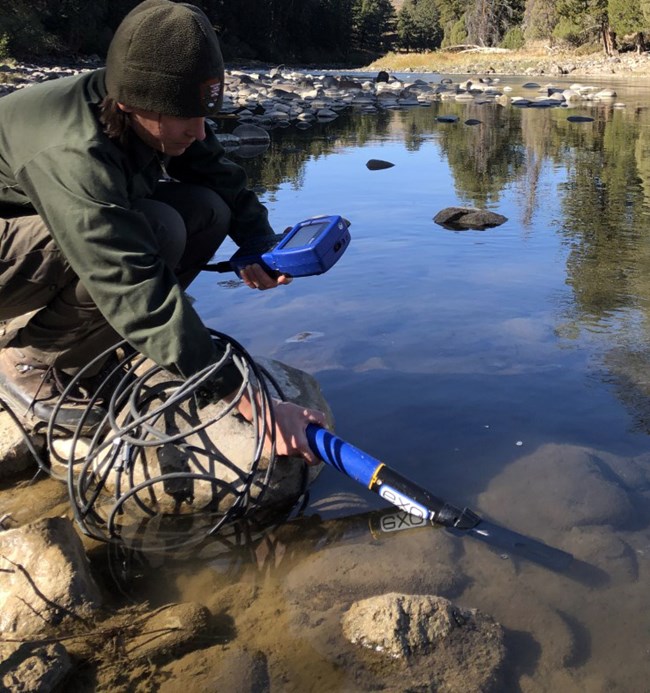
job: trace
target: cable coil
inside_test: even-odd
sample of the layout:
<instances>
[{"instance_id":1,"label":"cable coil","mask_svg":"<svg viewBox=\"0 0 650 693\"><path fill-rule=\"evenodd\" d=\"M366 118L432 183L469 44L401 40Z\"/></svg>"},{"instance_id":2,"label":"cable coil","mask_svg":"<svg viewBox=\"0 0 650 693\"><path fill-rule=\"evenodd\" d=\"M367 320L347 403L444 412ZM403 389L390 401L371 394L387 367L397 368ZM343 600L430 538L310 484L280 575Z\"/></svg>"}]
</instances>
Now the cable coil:
<instances>
[{"instance_id":1,"label":"cable coil","mask_svg":"<svg viewBox=\"0 0 650 693\"><path fill-rule=\"evenodd\" d=\"M274 441L274 424L268 375L234 339L212 330L210 334L222 358L187 380L175 376L131 349L125 341L105 351L83 368L64 390L46 429L51 464L45 469L50 475L66 481L74 517L85 534L99 540L145 544L144 534L154 532L153 544L181 542L182 546L210 534L259 508L275 466L275 442L270 453L262 454L265 437ZM227 362L235 365L243 380L235 396L199 409L194 393L220 371ZM110 365L103 368L75 431L61 439L57 415L71 400L80 383L108 359ZM245 396L252 405L252 420L245 423L237 413L237 405ZM105 413L90 435L85 434L92 412L101 406Z\"/></svg>"}]
</instances>

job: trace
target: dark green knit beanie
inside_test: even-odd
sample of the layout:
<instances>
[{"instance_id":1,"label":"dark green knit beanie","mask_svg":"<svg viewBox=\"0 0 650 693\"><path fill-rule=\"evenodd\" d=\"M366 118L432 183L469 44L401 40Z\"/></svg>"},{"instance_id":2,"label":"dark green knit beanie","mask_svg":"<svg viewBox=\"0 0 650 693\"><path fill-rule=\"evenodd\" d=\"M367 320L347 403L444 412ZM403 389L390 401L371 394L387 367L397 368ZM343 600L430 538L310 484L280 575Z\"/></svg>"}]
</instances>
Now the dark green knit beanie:
<instances>
[{"instance_id":1,"label":"dark green knit beanie","mask_svg":"<svg viewBox=\"0 0 650 693\"><path fill-rule=\"evenodd\" d=\"M176 3L169 0L145 0L133 9L124 19L116 31L109 48L106 64L106 83L109 96L127 106L178 117L194 117L216 115L221 105L223 95L224 65L217 37L206 15L196 6L186 3Z\"/></svg>"}]
</instances>

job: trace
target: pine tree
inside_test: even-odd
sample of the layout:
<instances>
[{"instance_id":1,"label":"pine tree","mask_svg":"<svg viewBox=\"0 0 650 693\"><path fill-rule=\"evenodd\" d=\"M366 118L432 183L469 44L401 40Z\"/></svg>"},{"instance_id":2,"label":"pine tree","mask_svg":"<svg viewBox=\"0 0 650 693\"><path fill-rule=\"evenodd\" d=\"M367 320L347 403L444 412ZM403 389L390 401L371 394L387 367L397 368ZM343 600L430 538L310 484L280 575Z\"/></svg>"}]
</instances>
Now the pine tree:
<instances>
[{"instance_id":1,"label":"pine tree","mask_svg":"<svg viewBox=\"0 0 650 693\"><path fill-rule=\"evenodd\" d=\"M636 3L629 0L608 0L607 7L608 18L612 29L617 35L622 36L632 34L637 34L643 31L645 27L645 23L642 8Z\"/></svg>"},{"instance_id":2,"label":"pine tree","mask_svg":"<svg viewBox=\"0 0 650 693\"><path fill-rule=\"evenodd\" d=\"M355 43L358 48L372 51L385 50L388 46L387 38L393 27L395 20L395 12L391 0L354 0L352 11L352 21Z\"/></svg>"},{"instance_id":3,"label":"pine tree","mask_svg":"<svg viewBox=\"0 0 650 693\"><path fill-rule=\"evenodd\" d=\"M607 11L608 0L557 0L556 10L563 21L559 21L553 33L560 38L564 38L563 32L573 32L574 40L584 43L591 39L600 39L606 52L611 53L615 47Z\"/></svg>"},{"instance_id":4,"label":"pine tree","mask_svg":"<svg viewBox=\"0 0 650 693\"><path fill-rule=\"evenodd\" d=\"M527 0L525 6L523 21L523 27L526 40L550 39L559 18L555 6L555 0Z\"/></svg>"},{"instance_id":5,"label":"pine tree","mask_svg":"<svg viewBox=\"0 0 650 693\"><path fill-rule=\"evenodd\" d=\"M401 47L411 50L421 50L434 49L440 46L442 38L442 30L440 26L436 0L406 0L398 14L397 25L397 31L398 41Z\"/></svg>"},{"instance_id":6,"label":"pine tree","mask_svg":"<svg viewBox=\"0 0 650 693\"><path fill-rule=\"evenodd\" d=\"M466 41L466 31L464 23L464 17L466 10L473 4L468 0L436 0L439 17L439 23L443 32L442 46L446 46L464 42Z\"/></svg>"}]
</instances>

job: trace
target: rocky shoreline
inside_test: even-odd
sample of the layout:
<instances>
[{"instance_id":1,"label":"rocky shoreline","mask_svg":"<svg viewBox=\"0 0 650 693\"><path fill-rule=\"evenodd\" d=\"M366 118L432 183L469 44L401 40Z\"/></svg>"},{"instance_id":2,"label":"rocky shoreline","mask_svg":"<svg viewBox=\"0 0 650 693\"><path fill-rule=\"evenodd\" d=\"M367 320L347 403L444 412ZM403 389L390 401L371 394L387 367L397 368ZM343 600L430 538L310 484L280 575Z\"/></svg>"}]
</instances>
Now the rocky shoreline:
<instances>
[{"instance_id":1,"label":"rocky shoreline","mask_svg":"<svg viewBox=\"0 0 650 693\"><path fill-rule=\"evenodd\" d=\"M373 114L381 110L429 106L435 102L458 101L480 104L495 102L502 106L531 107L571 107L590 102L607 102L616 107L626 105L616 102L616 91L577 82L568 87L556 87L547 81L525 83L526 96L512 95L512 87L500 84L497 69L479 63L463 68L472 75L463 81L448 77L428 81L415 76L411 79L401 73L397 76L384 69L371 74L356 72L307 72L281 67L264 70L231 69L226 74L226 88L221 117L229 122L227 127L213 122L217 135L228 152L234 151L244 159L263 154L271 143L268 131L277 127L292 127L304 129L336 119L340 113L350 108L365 114ZM97 67L87 65L71 68L0 65L0 76L6 76L0 84L0 96L36 83L73 75ZM563 76L574 72L573 65L556 69L554 74ZM544 75L545 68L539 67L524 72L531 75ZM508 74L511 68L502 62L503 73ZM647 62L648 57L640 56L630 59Z\"/></svg>"},{"instance_id":2,"label":"rocky shoreline","mask_svg":"<svg viewBox=\"0 0 650 693\"><path fill-rule=\"evenodd\" d=\"M340 68L328 70L314 66L305 67L273 66L264 64L234 65L227 69L227 77L243 73L263 73L276 74L283 72L350 74L366 73L375 74L381 71L410 73L423 72L451 74L551 76L572 75L583 77L618 77L643 78L650 77L650 52L639 53L627 52L611 56L600 53L582 55L557 49L549 49L546 56L521 54L514 51L489 52L470 50L441 59L437 53L412 54L405 63L402 56L386 56L363 68ZM100 58L90 58L83 61L73 61L56 65L40 65L28 63L0 64L0 96L33 83L69 76L102 66Z\"/></svg>"},{"instance_id":3,"label":"rocky shoreline","mask_svg":"<svg viewBox=\"0 0 650 693\"><path fill-rule=\"evenodd\" d=\"M614 77L645 78L650 77L650 53L627 52L609 56L601 52L585 55L557 49L550 49L544 54L535 55L510 51L469 50L449 56L436 53L409 56L408 65L404 65L400 56L387 56L371 64L369 70L386 70L406 72L438 72L444 74L496 74L500 75L553 76L573 75L583 77Z\"/></svg>"}]
</instances>

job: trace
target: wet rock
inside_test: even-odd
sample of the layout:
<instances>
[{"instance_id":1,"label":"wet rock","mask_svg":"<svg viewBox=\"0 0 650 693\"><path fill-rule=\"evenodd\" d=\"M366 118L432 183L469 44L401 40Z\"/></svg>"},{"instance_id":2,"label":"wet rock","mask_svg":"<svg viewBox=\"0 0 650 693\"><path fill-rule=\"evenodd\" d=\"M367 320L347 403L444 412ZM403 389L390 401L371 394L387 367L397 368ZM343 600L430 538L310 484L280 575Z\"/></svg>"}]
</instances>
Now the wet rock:
<instances>
[{"instance_id":1,"label":"wet rock","mask_svg":"<svg viewBox=\"0 0 650 693\"><path fill-rule=\"evenodd\" d=\"M566 117L569 122L581 123L592 122L593 122L594 118L589 116L585 116L574 115Z\"/></svg>"},{"instance_id":2,"label":"wet rock","mask_svg":"<svg viewBox=\"0 0 650 693\"><path fill-rule=\"evenodd\" d=\"M530 102L528 105L531 108L551 108L556 107L561 103L555 99L541 98Z\"/></svg>"},{"instance_id":3,"label":"wet rock","mask_svg":"<svg viewBox=\"0 0 650 693\"><path fill-rule=\"evenodd\" d=\"M384 71L380 71L377 75L376 79L374 80L378 83L387 83L389 80L389 76L388 72Z\"/></svg>"},{"instance_id":4,"label":"wet rock","mask_svg":"<svg viewBox=\"0 0 650 693\"><path fill-rule=\"evenodd\" d=\"M251 159L262 155L269 149L269 144L243 144L234 149L234 154L241 159Z\"/></svg>"},{"instance_id":5,"label":"wet rock","mask_svg":"<svg viewBox=\"0 0 650 693\"><path fill-rule=\"evenodd\" d=\"M452 230L473 229L480 230L500 225L507 221L506 217L491 211L473 208L459 207L449 207L438 212L434 218L434 222L444 227Z\"/></svg>"},{"instance_id":6,"label":"wet rock","mask_svg":"<svg viewBox=\"0 0 650 693\"><path fill-rule=\"evenodd\" d=\"M366 163L366 167L370 170L373 171L387 169L392 167L395 165L392 163L387 161L376 159L371 159Z\"/></svg>"},{"instance_id":7,"label":"wet rock","mask_svg":"<svg viewBox=\"0 0 650 693\"><path fill-rule=\"evenodd\" d=\"M500 672L505 656L504 636L501 626L490 617L474 609L470 610L463 609L438 596L391 593L354 603L342 619L342 631L348 640L390 658L409 661L409 688L413 690L412 682L416 680L420 686L426 676L429 690L459 690L462 681L462 690L475 691L496 690L500 682ZM395 685L399 679L391 681L389 676L387 683Z\"/></svg>"},{"instance_id":8,"label":"wet rock","mask_svg":"<svg viewBox=\"0 0 650 693\"><path fill-rule=\"evenodd\" d=\"M168 660L179 653L190 649L201 635L207 631L209 624L210 612L202 605L195 603L184 603L167 605L156 610L139 626L139 634L129 640L125 648L127 656L131 659L146 659L152 661Z\"/></svg>"},{"instance_id":9,"label":"wet rock","mask_svg":"<svg viewBox=\"0 0 650 693\"><path fill-rule=\"evenodd\" d=\"M334 420L330 407L323 395L317 380L306 372L273 359L257 356L254 361L265 368L279 386L287 400L308 408L317 409L325 413L328 424L333 427ZM277 466L264 495L264 501L270 506L293 503L318 476L323 468L323 464L305 466L303 459L299 457L283 458Z\"/></svg>"},{"instance_id":10,"label":"wet rock","mask_svg":"<svg viewBox=\"0 0 650 693\"><path fill-rule=\"evenodd\" d=\"M320 108L316 113L316 118L320 121L327 120L331 120L338 117L338 113L330 108Z\"/></svg>"},{"instance_id":11,"label":"wet rock","mask_svg":"<svg viewBox=\"0 0 650 693\"><path fill-rule=\"evenodd\" d=\"M454 123L458 122L459 118L457 116L451 115L442 115L436 117L436 121L442 123Z\"/></svg>"},{"instance_id":12,"label":"wet rock","mask_svg":"<svg viewBox=\"0 0 650 693\"><path fill-rule=\"evenodd\" d=\"M270 143L270 136L268 132L262 128L251 124L244 124L238 126L233 130L232 135L238 138L241 144L266 144Z\"/></svg>"},{"instance_id":13,"label":"wet rock","mask_svg":"<svg viewBox=\"0 0 650 693\"><path fill-rule=\"evenodd\" d=\"M52 627L65 622L78 622L90 616L99 604L100 598L98 590L89 571L88 562L83 550L81 542L70 521L63 518L50 518L19 528L0 533L0 602L3 606L0 615L0 632L20 637L46 632Z\"/></svg>"},{"instance_id":14,"label":"wet rock","mask_svg":"<svg viewBox=\"0 0 650 693\"><path fill-rule=\"evenodd\" d=\"M46 693L58 689L72 669L72 662L64 646L58 642L40 646L31 643L13 644L0 644L0 690L15 693Z\"/></svg>"}]
</instances>

